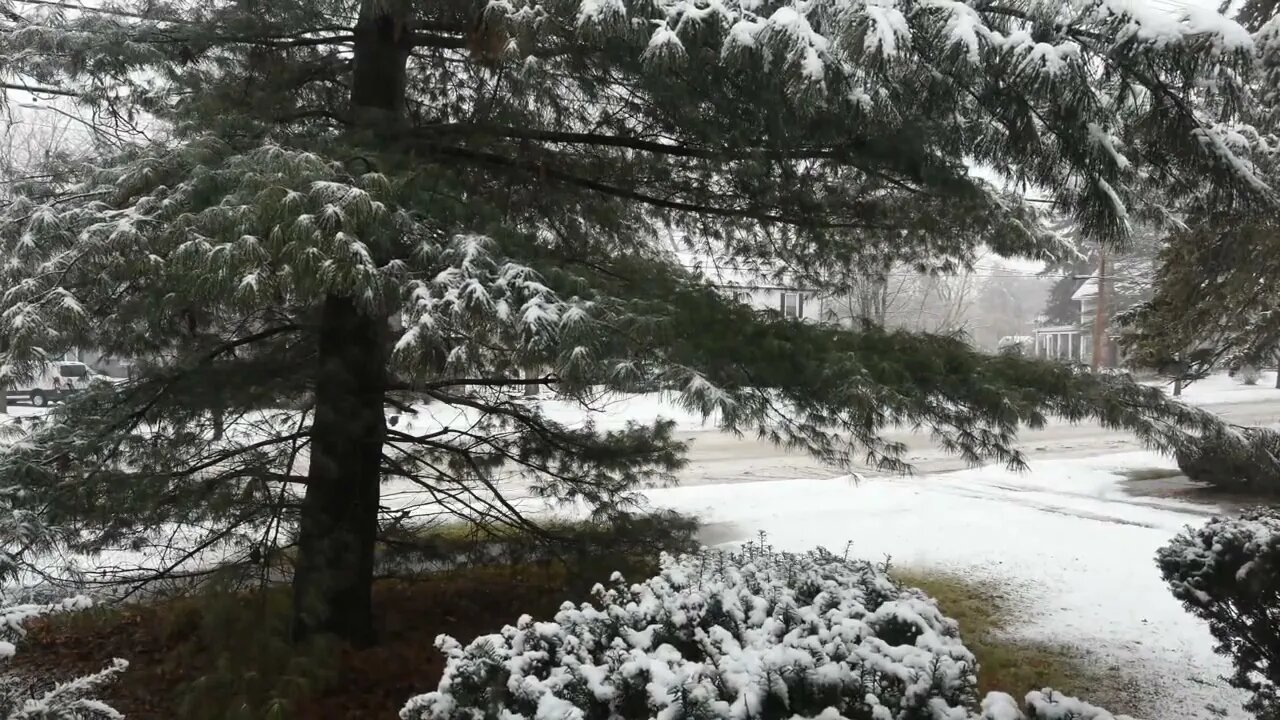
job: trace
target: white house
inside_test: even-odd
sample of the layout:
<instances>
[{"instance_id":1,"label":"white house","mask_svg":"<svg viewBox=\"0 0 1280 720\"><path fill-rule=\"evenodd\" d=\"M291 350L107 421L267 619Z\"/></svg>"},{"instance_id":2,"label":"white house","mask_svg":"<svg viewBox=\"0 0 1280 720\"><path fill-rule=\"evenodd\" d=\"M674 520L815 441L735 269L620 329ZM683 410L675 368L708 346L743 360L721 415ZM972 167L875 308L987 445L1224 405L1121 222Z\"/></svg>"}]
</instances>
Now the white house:
<instances>
[{"instance_id":1,"label":"white house","mask_svg":"<svg viewBox=\"0 0 1280 720\"><path fill-rule=\"evenodd\" d=\"M1093 331L1096 315L1098 296L1098 277L1094 275L1085 280L1071 296L1072 300L1079 303L1080 311L1078 323L1058 326L1042 326L1035 329L1035 355L1039 357L1074 361L1089 364L1093 358ZM1118 356L1114 333L1108 332L1102 365L1115 366Z\"/></svg>"},{"instance_id":2,"label":"white house","mask_svg":"<svg viewBox=\"0 0 1280 720\"><path fill-rule=\"evenodd\" d=\"M779 311L784 317L816 322L821 321L824 303L814 290L790 281L787 273L747 267L735 261L686 253L676 253L686 269L702 274L712 285L756 309Z\"/></svg>"}]
</instances>

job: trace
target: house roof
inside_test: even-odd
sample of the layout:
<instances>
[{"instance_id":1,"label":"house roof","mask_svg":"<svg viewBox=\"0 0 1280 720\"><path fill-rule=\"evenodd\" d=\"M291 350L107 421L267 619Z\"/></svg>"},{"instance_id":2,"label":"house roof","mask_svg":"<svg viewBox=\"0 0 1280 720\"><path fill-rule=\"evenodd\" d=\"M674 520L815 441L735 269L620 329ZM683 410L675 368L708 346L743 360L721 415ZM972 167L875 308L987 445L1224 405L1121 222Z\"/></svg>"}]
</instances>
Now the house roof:
<instances>
[{"instance_id":1,"label":"house roof","mask_svg":"<svg viewBox=\"0 0 1280 720\"><path fill-rule=\"evenodd\" d=\"M1096 275L1092 275L1072 294L1071 299L1076 301L1093 298L1098 295L1098 279Z\"/></svg>"}]
</instances>

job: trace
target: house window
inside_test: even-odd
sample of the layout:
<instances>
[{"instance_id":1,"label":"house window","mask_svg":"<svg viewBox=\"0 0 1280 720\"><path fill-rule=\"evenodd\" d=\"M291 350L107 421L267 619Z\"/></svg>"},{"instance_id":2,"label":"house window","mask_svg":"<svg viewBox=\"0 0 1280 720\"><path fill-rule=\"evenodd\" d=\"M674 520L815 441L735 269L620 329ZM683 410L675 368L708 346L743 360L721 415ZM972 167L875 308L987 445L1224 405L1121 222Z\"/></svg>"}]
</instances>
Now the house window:
<instances>
[{"instance_id":1,"label":"house window","mask_svg":"<svg viewBox=\"0 0 1280 720\"><path fill-rule=\"evenodd\" d=\"M781 299L781 309L784 317L790 319L799 319L803 314L803 295L800 293L783 292Z\"/></svg>"}]
</instances>

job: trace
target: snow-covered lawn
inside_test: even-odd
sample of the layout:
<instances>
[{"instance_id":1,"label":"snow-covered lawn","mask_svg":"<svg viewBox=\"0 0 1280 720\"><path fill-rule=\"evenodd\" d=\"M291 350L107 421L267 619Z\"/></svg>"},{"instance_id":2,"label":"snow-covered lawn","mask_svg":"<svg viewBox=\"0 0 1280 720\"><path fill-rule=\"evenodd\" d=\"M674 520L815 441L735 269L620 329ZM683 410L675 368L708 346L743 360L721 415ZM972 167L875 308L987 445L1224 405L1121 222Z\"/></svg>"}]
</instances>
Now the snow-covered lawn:
<instances>
[{"instance_id":1,"label":"snow-covered lawn","mask_svg":"<svg viewBox=\"0 0 1280 720\"><path fill-rule=\"evenodd\" d=\"M1183 610L1162 583L1154 561L1154 553L1185 525L1201 525L1217 508L1167 499L1130 497L1124 488L1126 470L1172 467L1167 460L1146 452L1079 460L1040 461L1025 475L987 468L913 478L872 477L855 484L847 479L777 481L664 489L648 492L653 505L698 514L723 536L746 539L763 529L774 546L786 550L803 550L822 545L838 552L851 542L851 554L879 561L890 555L894 564L940 568L1017 587L1028 618L1016 634L1081 647L1106 667L1115 665L1152 683L1153 718L1214 718L1210 705L1240 717L1239 696L1218 679L1229 666L1212 652L1212 641L1205 626Z\"/></svg>"},{"instance_id":2,"label":"snow-covered lawn","mask_svg":"<svg viewBox=\"0 0 1280 720\"><path fill-rule=\"evenodd\" d=\"M1176 500L1133 496L1125 490L1126 470L1174 469L1171 461L1150 453L1099 454L1086 458L1050 457L1051 448L1033 448L1030 472L1019 474L992 467L907 478L870 476L857 483L841 478L743 482L753 473L740 471L738 481L652 490L646 493L653 505L697 514L710 524L716 539L745 540L762 529L779 549L801 551L822 545L839 552L850 542L854 555L879 560L891 555L894 564L958 571L1014 589L1025 608L1018 636L1078 646L1105 667L1115 666L1150 683L1151 718L1217 718L1210 706L1241 718L1240 696L1218 678L1230 669L1213 651L1207 628L1180 607L1162 583L1154 562L1155 551L1186 525L1202 525L1218 508ZM573 426L591 419L600 429L619 429L629 421L675 420L682 432L714 431L714 425L681 408L671 396L647 395L605 399L589 412L551 397L535 401L552 418ZM1198 406L1280 402L1273 375L1267 372L1256 387L1245 386L1220 375L1188 387L1184 400ZM460 429L476 419L467 411L433 404L404 419L399 429L421 434L446 426ZM384 486L384 505L424 510L417 487ZM118 553L95 563L138 561L139 553ZM525 500L523 508L536 514L547 510L542 500ZM694 458L711 435L700 434L693 447ZM1123 437L1098 429L1100 437Z\"/></svg>"},{"instance_id":3,"label":"snow-covered lawn","mask_svg":"<svg viewBox=\"0 0 1280 720\"><path fill-rule=\"evenodd\" d=\"M653 393L640 395L610 394L590 403L587 407L549 395L519 401L537 407L550 419L570 427L580 427L591 421L600 430L622 430L630 422L650 424L659 419L675 421L681 432L716 431L716 418L705 419L681 406L675 393ZM434 403L414 406L414 414L403 415L410 432L419 433L431 432L446 427L461 429L477 421L482 416L479 410Z\"/></svg>"},{"instance_id":4,"label":"snow-covered lawn","mask_svg":"<svg viewBox=\"0 0 1280 720\"><path fill-rule=\"evenodd\" d=\"M1196 405L1219 405L1256 402L1274 400L1280 406L1280 389L1275 388L1276 372L1266 371L1261 373L1258 383L1252 386L1246 385L1224 373L1215 374L1195 382L1184 388L1180 399L1187 404ZM1145 383L1165 389L1166 394L1172 395L1172 384L1162 380L1156 380Z\"/></svg>"}]
</instances>

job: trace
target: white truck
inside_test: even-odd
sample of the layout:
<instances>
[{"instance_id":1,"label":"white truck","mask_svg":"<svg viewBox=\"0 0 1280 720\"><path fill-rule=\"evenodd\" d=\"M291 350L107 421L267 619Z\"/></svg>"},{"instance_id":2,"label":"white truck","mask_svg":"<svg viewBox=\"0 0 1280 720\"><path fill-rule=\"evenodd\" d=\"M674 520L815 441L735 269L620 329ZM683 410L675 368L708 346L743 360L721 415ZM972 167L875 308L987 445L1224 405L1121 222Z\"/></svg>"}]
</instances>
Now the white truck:
<instances>
[{"instance_id":1,"label":"white truck","mask_svg":"<svg viewBox=\"0 0 1280 720\"><path fill-rule=\"evenodd\" d=\"M55 361L45 363L30 380L6 391L8 401L29 401L33 406L43 407L54 401L61 400L75 391L86 388L90 383L101 382L114 382L115 379L96 373L84 363L72 361Z\"/></svg>"}]
</instances>

